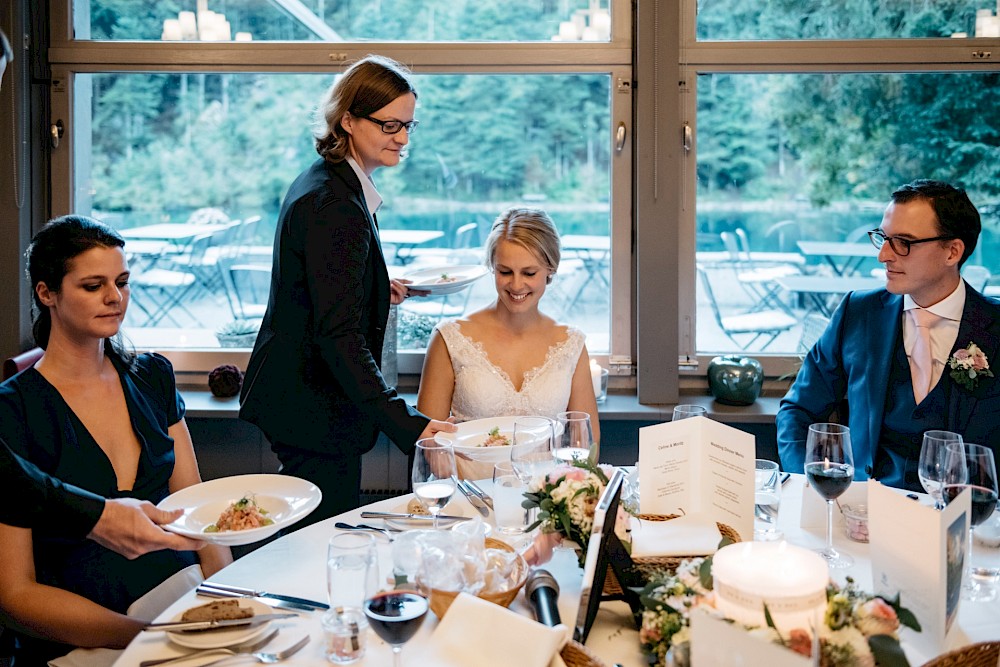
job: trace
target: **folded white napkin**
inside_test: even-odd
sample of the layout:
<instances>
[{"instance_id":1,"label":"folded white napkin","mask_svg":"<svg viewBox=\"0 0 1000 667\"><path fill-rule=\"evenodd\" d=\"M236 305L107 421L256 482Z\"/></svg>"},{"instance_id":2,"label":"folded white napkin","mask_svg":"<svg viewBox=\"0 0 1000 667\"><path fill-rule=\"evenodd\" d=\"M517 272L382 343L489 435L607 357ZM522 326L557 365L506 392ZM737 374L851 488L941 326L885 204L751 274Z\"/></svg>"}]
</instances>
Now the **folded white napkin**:
<instances>
[{"instance_id":1,"label":"folded white napkin","mask_svg":"<svg viewBox=\"0 0 1000 667\"><path fill-rule=\"evenodd\" d=\"M568 628L564 625L548 627L503 607L461 592L457 597L426 643L417 650L408 650L406 660L408 667L467 667L471 665L478 667L552 667L564 665L558 653L570 636Z\"/></svg>"},{"instance_id":2,"label":"folded white napkin","mask_svg":"<svg viewBox=\"0 0 1000 667\"><path fill-rule=\"evenodd\" d=\"M666 521L642 520L636 517L631 517L632 556L638 557L704 555L712 554L717 550L721 537L716 523L703 517L686 516Z\"/></svg>"}]
</instances>

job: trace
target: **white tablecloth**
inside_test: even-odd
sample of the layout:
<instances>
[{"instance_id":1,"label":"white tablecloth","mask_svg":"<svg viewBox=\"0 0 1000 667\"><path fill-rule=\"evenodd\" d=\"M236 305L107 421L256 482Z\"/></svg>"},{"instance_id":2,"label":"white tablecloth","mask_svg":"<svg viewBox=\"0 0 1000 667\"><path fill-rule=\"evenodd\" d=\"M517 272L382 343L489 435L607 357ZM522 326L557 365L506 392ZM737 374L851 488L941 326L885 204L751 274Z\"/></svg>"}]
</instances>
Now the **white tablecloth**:
<instances>
[{"instance_id":1,"label":"white tablecloth","mask_svg":"<svg viewBox=\"0 0 1000 667\"><path fill-rule=\"evenodd\" d=\"M214 581L318 600L326 600L325 554L327 539L337 531L334 522L362 523L359 509L290 534L240 559L210 579ZM618 663L626 667L646 667L627 606L620 602L603 604L586 645L610 665ZM282 630L267 650L278 650L293 643L305 633L314 640L295 656L291 664L304 667L328 665L323 656L322 612L302 613L298 618L275 622ZM960 607L957 632L953 638L954 647L981 641L1000 640L1000 601L974 604L963 601ZM799 527L802 492L804 477L794 474L783 490L779 524L789 542L806 547L822 547L825 540L825 531L807 532ZM560 549L546 567L560 583L559 607L563 622L572 627L575 621L582 576L574 552ZM143 660L183 654L160 633L141 633L130 645L115 664L121 667L133 667ZM835 547L854 556L855 566L834 573L834 579L841 582L850 575L867 591L872 587L868 545L849 541L839 525L835 531ZM391 649L371 632L367 655L358 665L380 667L391 664ZM192 592L179 600L161 615L161 620L169 619L188 607L207 601ZM418 643L426 641L437 620L430 613L420 632L403 650L404 665L408 651L420 651ZM1000 549L989 549L976 545L975 563L1000 566ZM384 579L390 573L392 563L388 543L380 537L380 565ZM373 504L365 509L396 511L402 503L399 498ZM533 612L521 594L510 608L529 615ZM907 655L915 667L930 657L913 654L912 649Z\"/></svg>"}]
</instances>

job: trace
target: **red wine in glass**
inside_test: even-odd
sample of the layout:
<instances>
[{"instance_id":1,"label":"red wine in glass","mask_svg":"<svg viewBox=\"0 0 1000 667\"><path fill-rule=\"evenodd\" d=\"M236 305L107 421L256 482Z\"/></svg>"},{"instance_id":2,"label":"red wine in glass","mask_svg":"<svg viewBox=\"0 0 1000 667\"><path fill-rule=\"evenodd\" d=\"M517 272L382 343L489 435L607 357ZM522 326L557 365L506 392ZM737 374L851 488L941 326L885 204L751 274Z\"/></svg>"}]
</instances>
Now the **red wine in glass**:
<instances>
[{"instance_id":1,"label":"red wine in glass","mask_svg":"<svg viewBox=\"0 0 1000 667\"><path fill-rule=\"evenodd\" d=\"M815 489L820 496L826 500L834 500L843 494L851 484L853 477L853 466L845 464L839 464L820 462L814 462L805 466L805 473L811 486Z\"/></svg>"},{"instance_id":2,"label":"red wine in glass","mask_svg":"<svg viewBox=\"0 0 1000 667\"><path fill-rule=\"evenodd\" d=\"M970 522L971 526L978 526L991 516L997 507L998 493L986 487L971 485L949 485L944 487L942 495L947 504L955 499L964 488L969 488L971 493L970 500L971 505Z\"/></svg>"},{"instance_id":3,"label":"red wine in glass","mask_svg":"<svg viewBox=\"0 0 1000 667\"><path fill-rule=\"evenodd\" d=\"M392 646L395 667L400 666L400 654L403 645L416 634L423 622L428 610L428 602L426 598L412 591L399 590L381 593L367 600L364 610L371 626L375 633Z\"/></svg>"}]
</instances>

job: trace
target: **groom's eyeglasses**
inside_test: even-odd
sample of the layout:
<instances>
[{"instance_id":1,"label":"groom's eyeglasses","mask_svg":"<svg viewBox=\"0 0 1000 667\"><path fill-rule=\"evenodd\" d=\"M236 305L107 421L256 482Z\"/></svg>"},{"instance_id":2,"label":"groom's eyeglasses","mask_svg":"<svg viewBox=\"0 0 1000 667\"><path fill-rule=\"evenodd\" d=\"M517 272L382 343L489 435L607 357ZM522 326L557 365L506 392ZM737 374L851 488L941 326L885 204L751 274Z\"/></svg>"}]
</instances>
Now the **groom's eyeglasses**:
<instances>
[{"instance_id":1,"label":"groom's eyeglasses","mask_svg":"<svg viewBox=\"0 0 1000 667\"><path fill-rule=\"evenodd\" d=\"M952 240L958 237L953 236L942 236L920 239L908 239L897 236L888 236L878 228L867 233L874 247L880 250L887 241L893 252L900 256L908 256L912 245L934 241L939 241Z\"/></svg>"}]
</instances>

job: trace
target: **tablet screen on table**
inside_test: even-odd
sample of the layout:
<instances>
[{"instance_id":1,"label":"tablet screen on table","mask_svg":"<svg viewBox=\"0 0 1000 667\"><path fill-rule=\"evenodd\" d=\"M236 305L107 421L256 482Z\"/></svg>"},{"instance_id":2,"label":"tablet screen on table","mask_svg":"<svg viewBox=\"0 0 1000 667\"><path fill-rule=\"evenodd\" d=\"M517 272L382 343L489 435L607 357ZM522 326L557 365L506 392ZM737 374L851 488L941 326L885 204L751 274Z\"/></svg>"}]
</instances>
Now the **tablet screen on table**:
<instances>
[{"instance_id":1,"label":"tablet screen on table","mask_svg":"<svg viewBox=\"0 0 1000 667\"><path fill-rule=\"evenodd\" d=\"M579 607L574 632L574 640L584 644L594 622L601 599L608 567L611 560L610 547L620 546L614 533L624 474L623 470L617 469L612 476L596 506L592 531L586 555Z\"/></svg>"}]
</instances>

